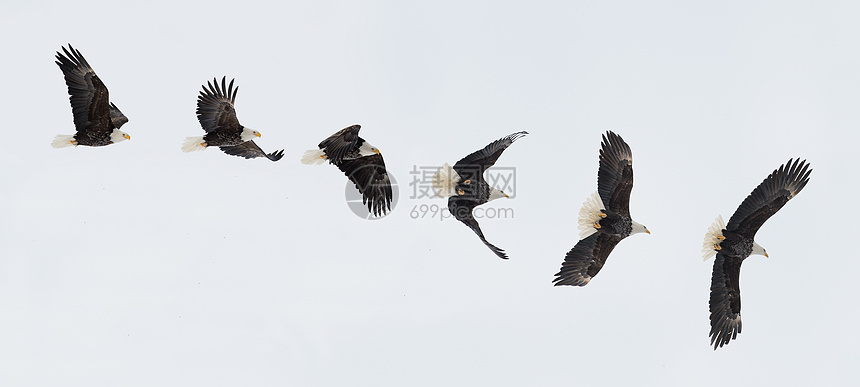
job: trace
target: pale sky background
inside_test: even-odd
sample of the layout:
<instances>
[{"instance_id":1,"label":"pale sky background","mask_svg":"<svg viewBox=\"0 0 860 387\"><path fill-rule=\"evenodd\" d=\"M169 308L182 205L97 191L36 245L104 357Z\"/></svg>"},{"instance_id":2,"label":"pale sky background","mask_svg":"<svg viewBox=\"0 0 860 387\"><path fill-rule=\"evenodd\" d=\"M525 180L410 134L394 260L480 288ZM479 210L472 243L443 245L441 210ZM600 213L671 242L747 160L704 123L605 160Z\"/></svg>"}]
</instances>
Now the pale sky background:
<instances>
[{"instance_id":1,"label":"pale sky background","mask_svg":"<svg viewBox=\"0 0 860 387\"><path fill-rule=\"evenodd\" d=\"M856 2L498 2L223 2L12 1L4 4L2 15L4 93L0 93L4 122L0 160L0 385L127 386L327 386L768 385L858 385L860 354L856 238L857 154L860 96L860 5ZM708 295L713 261L701 262L701 240L717 214L727 219L756 185L790 157L808 158L814 170L806 188L763 226L756 239L772 256L748 258L742 269L743 331L736 340L715 352L709 344ZM517 168L517 198L496 201L487 207L513 209L513 218L479 220L488 239L510 254L508 262L496 258L467 227L451 219L411 219L410 210L446 201L409 198L410 170L453 162L498 138L523 129L531 133L506 150L497 165ZM635 179L631 214L653 232L624 240L587 287L552 287L552 279L578 235L575 218L582 203L595 190L600 135L608 129L618 133L633 147ZM373 223L354 216L344 201L345 176L333 166L301 166L300 155L337 130L360 123L363 137L382 150L389 170L401 184L401 199L391 215ZM109 88L111 98L131 120L123 128L133 139L110 147L51 149L54 135L74 133L68 94L53 54L68 42L80 50ZM197 92L208 79L236 77L239 121L263 133L258 145L267 151L286 149L282 161L244 160L213 149L189 155L179 151L184 138L203 134L194 114Z\"/></svg>"}]
</instances>

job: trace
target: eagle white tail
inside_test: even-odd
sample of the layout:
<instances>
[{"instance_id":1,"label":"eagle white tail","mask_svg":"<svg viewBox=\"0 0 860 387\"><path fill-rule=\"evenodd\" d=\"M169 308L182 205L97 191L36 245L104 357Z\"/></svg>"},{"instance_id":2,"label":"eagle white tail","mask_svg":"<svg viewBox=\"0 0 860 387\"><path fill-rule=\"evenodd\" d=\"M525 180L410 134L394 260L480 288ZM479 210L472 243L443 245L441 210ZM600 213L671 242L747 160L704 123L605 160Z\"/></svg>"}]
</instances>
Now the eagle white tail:
<instances>
[{"instance_id":1,"label":"eagle white tail","mask_svg":"<svg viewBox=\"0 0 860 387\"><path fill-rule=\"evenodd\" d=\"M74 139L74 135L67 135L57 134L51 144L52 148L61 148L73 146L78 145Z\"/></svg>"},{"instance_id":2,"label":"eagle white tail","mask_svg":"<svg viewBox=\"0 0 860 387\"><path fill-rule=\"evenodd\" d=\"M444 198L457 195L456 186L460 180L460 176L448 163L444 163L432 177L432 183L436 196L434 197Z\"/></svg>"},{"instance_id":3,"label":"eagle white tail","mask_svg":"<svg viewBox=\"0 0 860 387\"><path fill-rule=\"evenodd\" d=\"M594 192L584 203L579 213L578 226L580 233L580 240L581 240L597 232L597 230L594 226L594 223L601 219L600 214L606 209L598 192Z\"/></svg>"},{"instance_id":4,"label":"eagle white tail","mask_svg":"<svg viewBox=\"0 0 860 387\"><path fill-rule=\"evenodd\" d=\"M708 229L703 242L703 259L706 261L718 253L714 246L721 243L723 237L722 230L725 229L725 224L721 215L719 215Z\"/></svg>"},{"instance_id":5,"label":"eagle white tail","mask_svg":"<svg viewBox=\"0 0 860 387\"><path fill-rule=\"evenodd\" d=\"M206 149L205 140L204 142L203 136L198 136L196 137L187 137L184 142L181 148L183 152L189 152L200 151Z\"/></svg>"},{"instance_id":6,"label":"eagle white tail","mask_svg":"<svg viewBox=\"0 0 860 387\"><path fill-rule=\"evenodd\" d=\"M314 150L309 150L305 152L301 160L302 164L311 165L317 165L325 163L327 161L327 157L322 149L312 149Z\"/></svg>"}]
</instances>

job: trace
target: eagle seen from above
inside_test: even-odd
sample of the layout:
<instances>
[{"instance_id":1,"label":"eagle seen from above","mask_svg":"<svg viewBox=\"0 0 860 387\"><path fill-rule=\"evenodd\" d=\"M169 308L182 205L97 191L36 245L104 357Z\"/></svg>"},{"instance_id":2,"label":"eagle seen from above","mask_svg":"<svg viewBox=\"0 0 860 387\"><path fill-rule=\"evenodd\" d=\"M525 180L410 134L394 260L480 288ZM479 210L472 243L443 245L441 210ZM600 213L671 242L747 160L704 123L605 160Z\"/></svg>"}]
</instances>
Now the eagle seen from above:
<instances>
[{"instance_id":1,"label":"eagle seen from above","mask_svg":"<svg viewBox=\"0 0 860 387\"><path fill-rule=\"evenodd\" d=\"M56 52L56 63L64 74L64 78L68 88L69 98L72 108L76 133L72 135L57 135L52 142L53 148L59 148L82 145L95 147L108 145L130 139L130 135L118 129L129 120L109 99L109 93L107 88L80 52L69 44L68 49L62 47L63 53Z\"/></svg>"},{"instance_id":2,"label":"eagle seen from above","mask_svg":"<svg viewBox=\"0 0 860 387\"><path fill-rule=\"evenodd\" d=\"M234 106L238 87L233 87L234 79L227 85L225 75L219 85L216 79L204 86L198 97L196 114L201 126L207 133L203 136L187 137L181 149L185 152L190 152L203 150L210 146L218 146L224 153L249 159L260 157L265 157L272 161L279 161L283 156L283 149L267 154L253 141L254 138L261 137L260 133L244 126L239 123Z\"/></svg>"},{"instance_id":3,"label":"eagle seen from above","mask_svg":"<svg viewBox=\"0 0 860 387\"><path fill-rule=\"evenodd\" d=\"M391 204L393 196L391 182L381 153L378 149L359 137L360 125L352 125L335 133L318 144L318 149L307 150L300 161L305 165L321 164L327 161L337 166L354 184L362 196L362 201L367 207L369 212L376 217L385 216L391 209Z\"/></svg>"}]
</instances>

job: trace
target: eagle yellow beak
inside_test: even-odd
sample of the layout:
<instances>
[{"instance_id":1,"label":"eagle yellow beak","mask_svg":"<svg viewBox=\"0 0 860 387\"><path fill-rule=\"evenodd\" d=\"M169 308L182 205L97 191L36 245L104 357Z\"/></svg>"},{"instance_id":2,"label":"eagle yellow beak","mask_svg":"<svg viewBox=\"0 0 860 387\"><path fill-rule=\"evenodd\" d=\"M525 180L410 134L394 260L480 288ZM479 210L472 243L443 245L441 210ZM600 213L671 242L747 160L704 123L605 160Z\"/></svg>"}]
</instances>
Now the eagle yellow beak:
<instances>
[{"instance_id":1,"label":"eagle yellow beak","mask_svg":"<svg viewBox=\"0 0 860 387\"><path fill-rule=\"evenodd\" d=\"M257 137L261 137L261 133L257 132L256 135Z\"/></svg>"},{"instance_id":2,"label":"eagle yellow beak","mask_svg":"<svg viewBox=\"0 0 860 387\"><path fill-rule=\"evenodd\" d=\"M126 134L123 135L123 136L126 140L130 140L130 135Z\"/></svg>"},{"instance_id":3,"label":"eagle yellow beak","mask_svg":"<svg viewBox=\"0 0 860 387\"><path fill-rule=\"evenodd\" d=\"M382 153L377 149L376 148L375 153L378 155Z\"/></svg>"},{"instance_id":4,"label":"eagle yellow beak","mask_svg":"<svg viewBox=\"0 0 860 387\"><path fill-rule=\"evenodd\" d=\"M645 232L646 230L646 233L651 234L649 230L646 228Z\"/></svg>"}]
</instances>

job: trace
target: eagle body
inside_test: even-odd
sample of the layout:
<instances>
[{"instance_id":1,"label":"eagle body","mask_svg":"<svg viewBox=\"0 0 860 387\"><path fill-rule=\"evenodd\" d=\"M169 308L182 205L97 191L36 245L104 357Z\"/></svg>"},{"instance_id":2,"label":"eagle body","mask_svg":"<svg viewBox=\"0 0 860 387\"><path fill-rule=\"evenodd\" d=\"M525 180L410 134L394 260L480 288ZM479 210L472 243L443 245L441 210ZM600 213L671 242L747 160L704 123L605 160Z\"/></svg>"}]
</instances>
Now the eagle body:
<instances>
[{"instance_id":1,"label":"eagle body","mask_svg":"<svg viewBox=\"0 0 860 387\"><path fill-rule=\"evenodd\" d=\"M720 244L721 249L719 253L729 257L738 257L742 261L752 254L755 242L753 238L746 237L746 236L737 232L725 230L722 234L725 239Z\"/></svg>"},{"instance_id":2,"label":"eagle body","mask_svg":"<svg viewBox=\"0 0 860 387\"><path fill-rule=\"evenodd\" d=\"M73 137L77 145L97 147L110 145L114 143L113 129L118 129L111 124L103 126L109 129L109 131L78 131Z\"/></svg>"},{"instance_id":3,"label":"eagle body","mask_svg":"<svg viewBox=\"0 0 860 387\"><path fill-rule=\"evenodd\" d=\"M238 145L249 140L243 140L242 136L242 132L245 128L240 125L237 131L216 131L210 132L203 136L203 141L205 141L208 146L218 146L216 147Z\"/></svg>"},{"instance_id":4,"label":"eagle body","mask_svg":"<svg viewBox=\"0 0 860 387\"><path fill-rule=\"evenodd\" d=\"M464 181L457 182L456 191L462 191L463 193L457 195L458 202L474 203L474 207L489 202L492 188L484 179L479 179L477 180L471 180L469 184L464 183Z\"/></svg>"},{"instance_id":5,"label":"eagle body","mask_svg":"<svg viewBox=\"0 0 860 387\"><path fill-rule=\"evenodd\" d=\"M351 146L344 148L340 148L344 145L340 143L340 137L345 135L345 128L334 135L322 141L318 146L327 155L327 159L332 163L358 159L362 157L371 157L377 154L374 147L361 137L356 135L354 139L349 141L354 142L356 146ZM359 129L351 129L356 131L360 129L360 125L353 125Z\"/></svg>"},{"instance_id":6,"label":"eagle body","mask_svg":"<svg viewBox=\"0 0 860 387\"><path fill-rule=\"evenodd\" d=\"M618 237L622 239L631 235L633 228L633 222L632 217L609 210L603 211L607 216L598 221L601 227L597 229L597 233L600 233Z\"/></svg>"}]
</instances>

